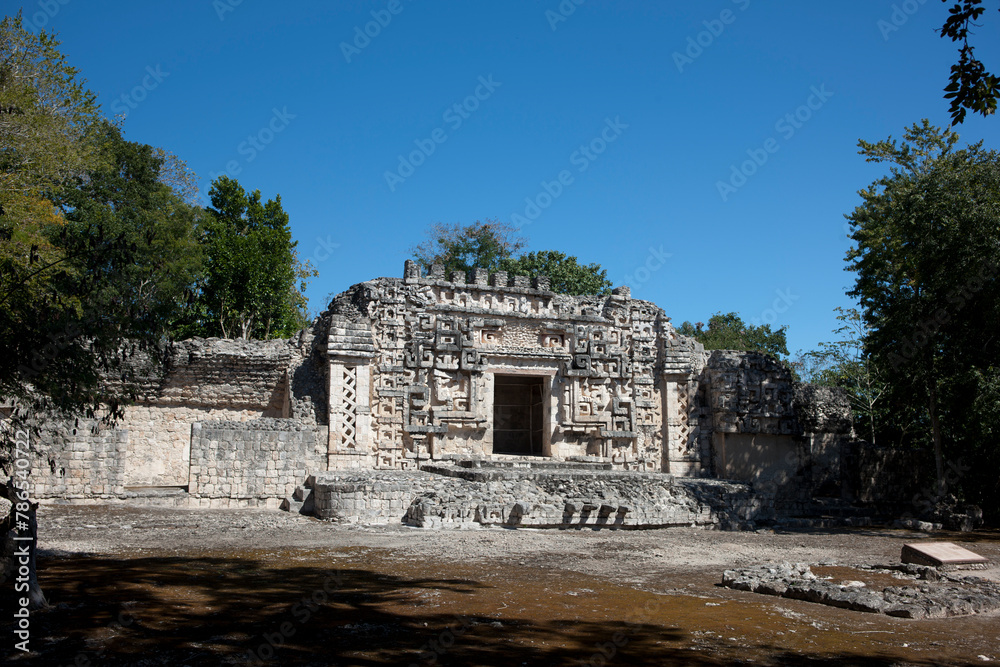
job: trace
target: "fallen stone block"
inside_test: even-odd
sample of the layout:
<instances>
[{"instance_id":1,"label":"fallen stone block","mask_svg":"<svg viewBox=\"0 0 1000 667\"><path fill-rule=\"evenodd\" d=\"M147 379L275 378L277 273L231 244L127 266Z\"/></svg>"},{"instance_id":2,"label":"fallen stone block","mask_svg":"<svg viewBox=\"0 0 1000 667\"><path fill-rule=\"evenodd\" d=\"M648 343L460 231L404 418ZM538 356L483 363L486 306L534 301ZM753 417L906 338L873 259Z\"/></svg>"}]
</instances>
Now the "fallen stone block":
<instances>
[{"instance_id":1,"label":"fallen stone block","mask_svg":"<svg viewBox=\"0 0 1000 667\"><path fill-rule=\"evenodd\" d=\"M935 567L947 565L982 564L989 562L986 558L950 542L932 542L907 544L902 547L901 558L902 562Z\"/></svg>"}]
</instances>

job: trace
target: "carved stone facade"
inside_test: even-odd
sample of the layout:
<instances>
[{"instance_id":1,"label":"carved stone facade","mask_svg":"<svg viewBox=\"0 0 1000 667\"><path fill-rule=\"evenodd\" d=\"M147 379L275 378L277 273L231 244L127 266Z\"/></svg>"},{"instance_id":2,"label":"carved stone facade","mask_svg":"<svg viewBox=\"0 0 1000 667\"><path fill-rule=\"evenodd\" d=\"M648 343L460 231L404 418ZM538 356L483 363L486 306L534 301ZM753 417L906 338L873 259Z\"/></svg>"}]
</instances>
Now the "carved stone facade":
<instances>
[{"instance_id":1,"label":"carved stone facade","mask_svg":"<svg viewBox=\"0 0 1000 667\"><path fill-rule=\"evenodd\" d=\"M427 460L533 455L568 461L607 461L622 469L697 474L707 467L709 451L701 424L711 417L702 406L698 376L705 362L699 345L678 336L662 310L649 302L631 299L626 288L605 297L572 297L552 293L546 279L509 278L505 273L444 276L437 266L425 277L417 264L408 261L403 279L382 278L357 285L335 299L326 318L329 323L330 468L414 469ZM538 394L525 398L524 415L503 402L518 399L517 392ZM528 429L505 428L503 419L530 420ZM527 446L510 441L511 431L527 431Z\"/></svg>"},{"instance_id":2,"label":"carved stone facade","mask_svg":"<svg viewBox=\"0 0 1000 667\"><path fill-rule=\"evenodd\" d=\"M146 403L132 408L113 432L54 424L38 447L34 487L39 494L79 499L128 497L144 487L173 487L187 494L185 501L200 505L276 505L288 495L295 475L383 476L399 470L417 481L426 471L469 463L610 471L633 478L659 490L648 497L684 496L672 479L713 477L754 484L753 492L792 512L819 487L838 489L840 450L851 435L849 406L822 392L797 390L784 366L764 355L727 351L706 352L695 340L678 335L662 309L619 288L606 296L565 296L551 291L548 279L485 273L447 276L437 265L426 276L414 262L406 262L403 278L380 278L355 285L337 297L309 329L286 341L250 342L212 339L176 342L165 376L150 379ZM673 508L648 509L647 515L669 523ZM633 491L613 492L622 507ZM332 477L321 488L338 489L343 485ZM722 495L735 498L744 491L728 490ZM692 499L693 516L704 510ZM594 479L612 480L602 471ZM274 480L254 480L254 473Z\"/></svg>"}]
</instances>

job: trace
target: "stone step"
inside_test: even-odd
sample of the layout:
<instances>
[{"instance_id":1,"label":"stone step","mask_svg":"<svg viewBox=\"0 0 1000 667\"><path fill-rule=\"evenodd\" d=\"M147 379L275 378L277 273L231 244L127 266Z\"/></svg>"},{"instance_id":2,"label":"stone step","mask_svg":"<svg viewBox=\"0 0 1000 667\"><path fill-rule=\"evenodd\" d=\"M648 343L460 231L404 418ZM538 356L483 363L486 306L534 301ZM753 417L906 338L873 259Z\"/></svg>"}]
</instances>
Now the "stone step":
<instances>
[{"instance_id":1,"label":"stone step","mask_svg":"<svg viewBox=\"0 0 1000 667\"><path fill-rule=\"evenodd\" d=\"M302 487L297 487L292 498L286 498L282 500L279 508L284 511L310 516L314 515L315 508L313 491L306 492Z\"/></svg>"},{"instance_id":2,"label":"stone step","mask_svg":"<svg viewBox=\"0 0 1000 667\"><path fill-rule=\"evenodd\" d=\"M870 517L823 517L792 517L782 518L776 521L776 527L780 528L805 529L822 529L848 527L866 527L874 525Z\"/></svg>"},{"instance_id":3,"label":"stone step","mask_svg":"<svg viewBox=\"0 0 1000 667\"><path fill-rule=\"evenodd\" d=\"M614 465L604 462L588 462L555 460L533 457L510 456L501 458L485 459L460 459L449 462L458 467L469 469L512 469L563 470L612 470Z\"/></svg>"},{"instance_id":4,"label":"stone step","mask_svg":"<svg viewBox=\"0 0 1000 667\"><path fill-rule=\"evenodd\" d=\"M145 486L141 487L125 487L124 500L146 506L160 506L165 507L186 506L190 499L187 486Z\"/></svg>"}]
</instances>

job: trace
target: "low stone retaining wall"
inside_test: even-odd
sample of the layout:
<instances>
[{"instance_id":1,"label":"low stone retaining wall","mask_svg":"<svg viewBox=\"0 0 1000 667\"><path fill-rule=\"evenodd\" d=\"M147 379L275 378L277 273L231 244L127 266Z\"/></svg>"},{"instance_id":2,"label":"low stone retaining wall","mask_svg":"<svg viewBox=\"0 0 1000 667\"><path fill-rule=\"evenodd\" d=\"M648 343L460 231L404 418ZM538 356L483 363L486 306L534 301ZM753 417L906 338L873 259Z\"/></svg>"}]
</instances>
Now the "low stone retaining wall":
<instances>
[{"instance_id":1,"label":"low stone retaining wall","mask_svg":"<svg viewBox=\"0 0 1000 667\"><path fill-rule=\"evenodd\" d=\"M95 420L79 420L75 422L66 420L48 424L41 434L37 442L32 438L33 457L30 482L33 498L58 498L73 502L107 500L124 496L126 483L124 463L128 447L128 431L101 429Z\"/></svg>"},{"instance_id":2,"label":"low stone retaining wall","mask_svg":"<svg viewBox=\"0 0 1000 667\"><path fill-rule=\"evenodd\" d=\"M403 523L424 528L466 528L489 526L552 528L651 528L684 525L697 525L731 529L752 528L755 521L773 519L773 509L762 504L746 485L710 480L676 479L666 474L595 470L570 470L504 469L470 470L454 466L432 465L421 471L327 472L312 479L316 515L323 519L351 523Z\"/></svg>"},{"instance_id":3,"label":"low stone retaining wall","mask_svg":"<svg viewBox=\"0 0 1000 667\"><path fill-rule=\"evenodd\" d=\"M315 515L321 519L342 523L385 524L399 523L416 496L435 483L440 477L420 471L336 471L317 474L308 481L312 489Z\"/></svg>"}]
</instances>

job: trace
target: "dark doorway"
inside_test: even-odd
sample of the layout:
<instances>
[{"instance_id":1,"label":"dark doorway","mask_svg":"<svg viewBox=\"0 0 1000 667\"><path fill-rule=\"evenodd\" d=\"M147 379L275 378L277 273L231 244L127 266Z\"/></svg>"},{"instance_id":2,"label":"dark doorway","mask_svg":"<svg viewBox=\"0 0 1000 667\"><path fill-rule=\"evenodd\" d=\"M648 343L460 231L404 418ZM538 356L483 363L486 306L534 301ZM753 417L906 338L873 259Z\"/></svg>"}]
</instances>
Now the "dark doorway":
<instances>
[{"instance_id":1,"label":"dark doorway","mask_svg":"<svg viewBox=\"0 0 1000 667\"><path fill-rule=\"evenodd\" d=\"M543 456L543 377L495 375L494 406L493 452L499 454L510 454Z\"/></svg>"}]
</instances>

